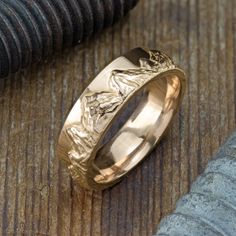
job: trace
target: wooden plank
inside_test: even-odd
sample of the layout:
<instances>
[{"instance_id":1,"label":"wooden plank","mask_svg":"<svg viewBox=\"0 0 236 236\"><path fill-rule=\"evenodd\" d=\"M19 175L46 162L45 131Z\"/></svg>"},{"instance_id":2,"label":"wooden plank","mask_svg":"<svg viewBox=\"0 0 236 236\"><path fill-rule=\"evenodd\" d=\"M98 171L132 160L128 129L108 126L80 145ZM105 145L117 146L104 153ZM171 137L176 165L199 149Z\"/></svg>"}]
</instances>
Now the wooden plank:
<instances>
[{"instance_id":1,"label":"wooden plank","mask_svg":"<svg viewBox=\"0 0 236 236\"><path fill-rule=\"evenodd\" d=\"M0 223L1 235L31 235L126 236L136 235L144 236L153 234L161 218L172 211L178 198L188 191L190 184L203 169L211 156L235 128L235 112L236 36L236 4L234 0L177 0L140 0L138 6L121 22L77 47L57 56L51 61L0 81L0 139L1 143L0 154L0 208L1 216ZM186 72L188 77L188 88L181 108L168 135L144 162L135 169L118 185L101 193L85 191L72 182L67 171L55 156L55 147L60 129L71 106L94 76L110 61L121 54L137 46L161 49L171 55Z\"/></svg>"}]
</instances>

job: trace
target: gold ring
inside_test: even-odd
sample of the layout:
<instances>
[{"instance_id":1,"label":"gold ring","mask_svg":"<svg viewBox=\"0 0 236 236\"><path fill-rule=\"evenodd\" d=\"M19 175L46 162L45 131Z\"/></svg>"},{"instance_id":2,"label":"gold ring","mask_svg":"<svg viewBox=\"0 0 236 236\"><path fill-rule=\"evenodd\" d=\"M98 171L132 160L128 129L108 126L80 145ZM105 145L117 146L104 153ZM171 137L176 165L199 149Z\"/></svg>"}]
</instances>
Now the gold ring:
<instances>
[{"instance_id":1,"label":"gold ring","mask_svg":"<svg viewBox=\"0 0 236 236\"><path fill-rule=\"evenodd\" d=\"M153 149L155 145L160 139L176 112L181 102L185 88L185 74L181 69L177 68L171 59L165 54L155 50L149 51L140 48L136 48L124 55L111 62L87 87L73 107L66 120L59 137L57 152L59 157L66 161L67 165L74 180L78 181L81 186L88 189L101 190L113 185L142 160ZM130 104L131 98L136 97L142 92L141 100L131 115L124 124L110 140L104 141L110 127L128 104Z\"/></svg>"}]
</instances>

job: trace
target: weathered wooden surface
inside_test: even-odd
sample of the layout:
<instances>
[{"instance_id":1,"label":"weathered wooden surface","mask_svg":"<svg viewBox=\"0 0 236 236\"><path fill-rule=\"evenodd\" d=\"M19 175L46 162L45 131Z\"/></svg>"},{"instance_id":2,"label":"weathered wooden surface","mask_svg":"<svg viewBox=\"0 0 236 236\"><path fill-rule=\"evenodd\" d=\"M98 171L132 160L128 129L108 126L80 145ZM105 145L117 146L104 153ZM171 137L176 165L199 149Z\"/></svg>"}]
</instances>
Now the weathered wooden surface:
<instances>
[{"instance_id":1,"label":"weathered wooden surface","mask_svg":"<svg viewBox=\"0 0 236 236\"><path fill-rule=\"evenodd\" d=\"M210 157L235 127L235 108L236 48L236 0L177 0L141 0L139 4L124 21L91 40L57 57L49 63L36 67L0 82L0 208L1 216L0 223L1 235L34 235L125 236L133 235L148 236L155 232L158 223L163 216L172 211L178 198L188 191L190 184L203 169ZM113 188L100 193L85 191L72 183L67 171L55 156L55 146L61 126L72 104L92 78L110 61L122 53L137 46L144 46L163 50L174 57L176 62L184 68L188 76L188 89L180 113L176 118L168 135L144 162L131 172L129 176Z\"/></svg>"}]
</instances>

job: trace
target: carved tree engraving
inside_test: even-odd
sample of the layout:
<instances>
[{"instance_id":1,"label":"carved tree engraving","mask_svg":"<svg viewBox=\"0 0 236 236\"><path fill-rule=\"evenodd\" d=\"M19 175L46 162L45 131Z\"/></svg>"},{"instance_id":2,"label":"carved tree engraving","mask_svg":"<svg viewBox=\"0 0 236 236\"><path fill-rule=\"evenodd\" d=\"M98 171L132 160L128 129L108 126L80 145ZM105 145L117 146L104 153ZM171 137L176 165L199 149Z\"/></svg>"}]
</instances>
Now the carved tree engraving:
<instances>
[{"instance_id":1,"label":"carved tree engraving","mask_svg":"<svg viewBox=\"0 0 236 236\"><path fill-rule=\"evenodd\" d=\"M82 111L81 123L78 125L73 125L67 129L67 133L73 143L72 148L68 155L71 161L69 168L73 177L76 178L82 178L83 174L85 174L86 167L91 153L100 135L104 130L109 122L108 121L112 118L118 107L122 105L127 96L145 83L149 79L151 74L160 72L160 71L175 67L171 59L158 51L149 51L149 59L145 58L139 58L140 68L121 70L112 70L109 80L109 91L91 91L87 89L82 99L81 109Z\"/></svg>"}]
</instances>

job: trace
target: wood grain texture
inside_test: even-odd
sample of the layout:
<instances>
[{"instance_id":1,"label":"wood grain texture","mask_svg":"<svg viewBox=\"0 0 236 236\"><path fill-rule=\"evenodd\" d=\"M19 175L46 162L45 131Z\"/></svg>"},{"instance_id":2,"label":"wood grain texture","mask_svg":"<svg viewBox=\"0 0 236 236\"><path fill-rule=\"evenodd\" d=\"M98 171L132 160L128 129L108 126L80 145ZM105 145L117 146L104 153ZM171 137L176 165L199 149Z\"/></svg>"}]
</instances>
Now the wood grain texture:
<instances>
[{"instance_id":1,"label":"wood grain texture","mask_svg":"<svg viewBox=\"0 0 236 236\"><path fill-rule=\"evenodd\" d=\"M236 70L236 0L141 0L138 6L119 24L77 47L67 51L52 60L11 77L0 81L0 210L1 214L0 225L0 235L38 235L119 236L148 236L154 233L161 218L172 211L178 198L188 191L190 184L203 169L211 156L235 128ZM185 69L188 77L188 89L180 111L176 117L168 135L144 162L135 169L120 183L114 187L101 193L85 191L72 182L65 167L58 160L55 155L55 147L58 135L69 109L92 78L111 60L137 45L155 49L160 49L171 55L180 66Z\"/></svg>"}]
</instances>

